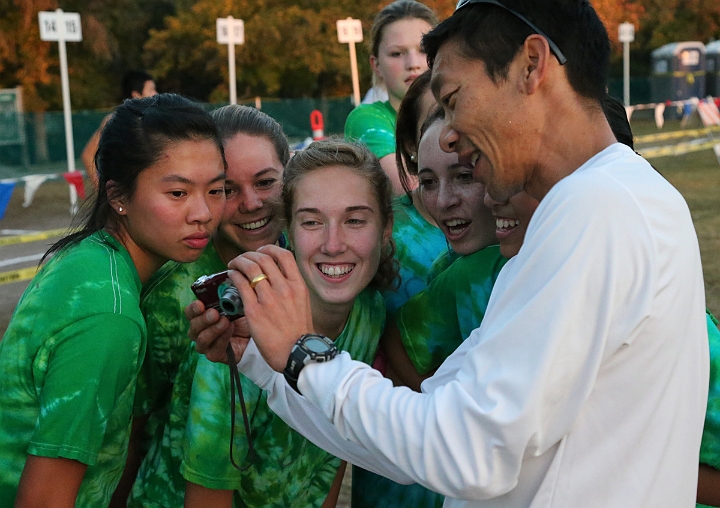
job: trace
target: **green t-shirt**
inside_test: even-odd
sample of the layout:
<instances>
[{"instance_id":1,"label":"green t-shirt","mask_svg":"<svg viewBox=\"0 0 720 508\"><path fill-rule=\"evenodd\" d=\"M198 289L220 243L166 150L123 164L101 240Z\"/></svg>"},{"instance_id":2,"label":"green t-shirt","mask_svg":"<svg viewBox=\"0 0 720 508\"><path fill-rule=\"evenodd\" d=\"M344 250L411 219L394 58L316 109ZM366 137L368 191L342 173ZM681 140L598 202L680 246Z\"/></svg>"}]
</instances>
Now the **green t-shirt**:
<instances>
[{"instance_id":1,"label":"green t-shirt","mask_svg":"<svg viewBox=\"0 0 720 508\"><path fill-rule=\"evenodd\" d=\"M380 158L396 152L396 143L395 134L397 114L388 101L361 105L352 110L346 120L344 131L344 138L353 141L358 141L366 145L376 157Z\"/></svg>"},{"instance_id":2,"label":"green t-shirt","mask_svg":"<svg viewBox=\"0 0 720 508\"><path fill-rule=\"evenodd\" d=\"M145 428L149 443L128 502L128 507L182 507L184 502L185 482L178 470L182 461L187 417L192 381L198 358L194 345L186 335L190 325L184 314L185 307L195 299L190 286L200 276L219 272L227 269L211 242L197 261L188 264L168 263L146 284L140 304L147 321L148 337L148 349L138 382L138 389L135 401L135 414L151 414L150 420Z\"/></svg>"},{"instance_id":3,"label":"green t-shirt","mask_svg":"<svg viewBox=\"0 0 720 508\"><path fill-rule=\"evenodd\" d=\"M718 321L707 310L707 322L710 356L710 370L708 399L706 417L702 437L699 462L720 470L720 332L717 327ZM697 504L698 508L705 506Z\"/></svg>"},{"instance_id":4,"label":"green t-shirt","mask_svg":"<svg viewBox=\"0 0 720 508\"><path fill-rule=\"evenodd\" d=\"M77 498L77 507L107 506L125 465L136 378L144 352L146 332L144 321L139 309L140 279L128 252L112 236L100 231L57 253L34 278L20 300L0 346L0 506L13 506L19 482L28 454L45 457L73 459L88 465Z\"/></svg>"},{"instance_id":5,"label":"green t-shirt","mask_svg":"<svg viewBox=\"0 0 720 508\"><path fill-rule=\"evenodd\" d=\"M250 418L255 457L250 468L242 472L232 466L229 456L231 417L228 405L230 398L229 371L226 365L212 363L202 357L198 363L192 391L190 412L187 429L187 448L181 472L188 481L213 489L236 490L235 507L320 507L327 496L341 461L315 446L289 427L267 407L267 394L242 375L241 380L247 413ZM384 327L384 304L378 292L367 288L356 299L344 330L335 342L339 349L348 351L354 359L368 363L374 358L380 336ZM233 453L236 463L242 467L246 466L247 442L240 409L237 409Z\"/></svg>"},{"instance_id":6,"label":"green t-shirt","mask_svg":"<svg viewBox=\"0 0 720 508\"><path fill-rule=\"evenodd\" d=\"M441 230L427 221L417 210L408 196L404 194L396 197L393 202L394 217L393 228L393 238L396 244L396 252L395 257L400 265L400 274L401 280L400 287L395 291L387 291L383 292L388 315L394 316L398 308L402 305L411 297L424 289L427 285L431 267L438 256L448 251L446 239Z\"/></svg>"},{"instance_id":7,"label":"green t-shirt","mask_svg":"<svg viewBox=\"0 0 720 508\"><path fill-rule=\"evenodd\" d=\"M396 319L403 343L412 361L419 373L425 374L437 368L462 342L474 329L478 328L484 316L493 286L502 267L507 261L501 256L499 246L490 246L470 255L461 257L434 279L424 291L416 295L400 308Z\"/></svg>"}]
</instances>

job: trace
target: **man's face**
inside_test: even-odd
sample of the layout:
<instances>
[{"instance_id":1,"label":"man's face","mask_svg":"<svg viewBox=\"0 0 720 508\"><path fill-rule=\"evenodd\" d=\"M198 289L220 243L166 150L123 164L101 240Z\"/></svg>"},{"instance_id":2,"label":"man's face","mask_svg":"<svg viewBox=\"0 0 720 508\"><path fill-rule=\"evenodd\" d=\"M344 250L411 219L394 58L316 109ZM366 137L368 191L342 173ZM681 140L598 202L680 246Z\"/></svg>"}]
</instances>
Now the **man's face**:
<instances>
[{"instance_id":1,"label":"man's face","mask_svg":"<svg viewBox=\"0 0 720 508\"><path fill-rule=\"evenodd\" d=\"M488 193L495 199L502 202L522 190L533 167L532 155L537 149L539 135L533 135L533 113L526 110L521 89L518 83L522 70L517 59L511 63L507 79L496 84L487 75L482 61L461 56L457 42L450 41L444 44L437 53L432 72L431 86L435 97L446 113L446 125L441 135L441 145L444 150L457 152L460 164L473 168L473 177L485 185Z\"/></svg>"}]
</instances>

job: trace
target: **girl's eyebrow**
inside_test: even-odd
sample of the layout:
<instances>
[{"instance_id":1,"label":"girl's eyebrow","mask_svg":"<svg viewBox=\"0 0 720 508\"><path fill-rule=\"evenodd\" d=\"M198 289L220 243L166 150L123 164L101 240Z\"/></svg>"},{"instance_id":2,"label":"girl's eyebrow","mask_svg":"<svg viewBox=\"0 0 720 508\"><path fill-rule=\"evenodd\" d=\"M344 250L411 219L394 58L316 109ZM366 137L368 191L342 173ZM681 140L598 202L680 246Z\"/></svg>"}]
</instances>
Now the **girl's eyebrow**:
<instances>
[{"instance_id":1,"label":"girl's eyebrow","mask_svg":"<svg viewBox=\"0 0 720 508\"><path fill-rule=\"evenodd\" d=\"M353 206L346 207L345 212L362 211L368 211L375 214L375 210L371 207L366 205L357 205ZM305 212L306 213L314 213L318 214L323 213L319 209L315 208L306 207L304 208L300 208L295 211L296 214Z\"/></svg>"}]
</instances>

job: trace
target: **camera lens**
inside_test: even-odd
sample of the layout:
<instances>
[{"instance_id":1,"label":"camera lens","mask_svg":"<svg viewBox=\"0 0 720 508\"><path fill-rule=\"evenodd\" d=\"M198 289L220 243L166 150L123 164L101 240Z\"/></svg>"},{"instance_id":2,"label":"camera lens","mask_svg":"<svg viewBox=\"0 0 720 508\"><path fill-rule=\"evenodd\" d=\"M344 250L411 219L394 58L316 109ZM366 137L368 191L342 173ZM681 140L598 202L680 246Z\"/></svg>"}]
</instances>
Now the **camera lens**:
<instances>
[{"instance_id":1,"label":"camera lens","mask_svg":"<svg viewBox=\"0 0 720 508\"><path fill-rule=\"evenodd\" d=\"M244 315L244 311L243 304L238 291L234 286L228 286L222 294L219 300L219 304L222 311L228 316L240 316Z\"/></svg>"}]
</instances>

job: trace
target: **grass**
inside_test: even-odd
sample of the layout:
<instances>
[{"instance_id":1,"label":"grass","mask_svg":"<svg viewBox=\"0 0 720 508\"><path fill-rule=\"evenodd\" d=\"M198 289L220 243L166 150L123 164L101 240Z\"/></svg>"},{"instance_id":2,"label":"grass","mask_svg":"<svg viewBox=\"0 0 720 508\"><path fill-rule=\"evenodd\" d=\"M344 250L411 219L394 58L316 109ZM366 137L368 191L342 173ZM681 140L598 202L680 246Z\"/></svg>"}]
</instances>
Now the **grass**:
<instances>
[{"instance_id":1,"label":"grass","mask_svg":"<svg viewBox=\"0 0 720 508\"><path fill-rule=\"evenodd\" d=\"M699 241L704 274L707 306L715 316L720 315L720 163L711 149L682 155L662 157L650 159L650 163L674 185L684 197L689 206ZM641 120L632 122L632 127L636 136L680 129L679 121L669 121L662 130L658 130L652 121ZM702 128L698 118L692 118L685 128L691 129ZM715 137L720 144L720 135L716 134ZM670 141L666 144L676 143L679 141Z\"/></svg>"}]
</instances>

